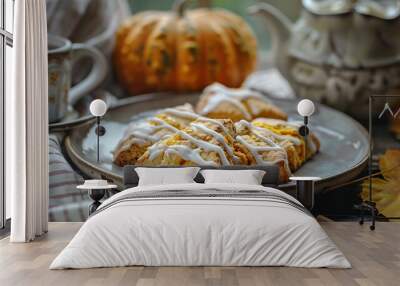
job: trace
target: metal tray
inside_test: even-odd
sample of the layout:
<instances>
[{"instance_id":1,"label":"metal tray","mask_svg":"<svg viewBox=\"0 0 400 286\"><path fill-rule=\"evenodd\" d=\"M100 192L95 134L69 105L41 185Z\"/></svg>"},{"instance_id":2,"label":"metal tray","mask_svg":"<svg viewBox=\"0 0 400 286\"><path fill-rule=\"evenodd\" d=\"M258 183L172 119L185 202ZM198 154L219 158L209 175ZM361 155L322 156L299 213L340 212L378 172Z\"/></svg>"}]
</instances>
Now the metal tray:
<instances>
[{"instance_id":1,"label":"metal tray","mask_svg":"<svg viewBox=\"0 0 400 286\"><path fill-rule=\"evenodd\" d=\"M70 131L65 140L66 151L73 162L89 177L101 177L112 181L117 184L122 185L122 169L112 163L112 151L122 137L123 133L129 122L148 115L158 109L179 105L187 102L195 104L200 94L184 94L156 93L152 94L142 95L123 100L108 111L102 122L107 131L100 141L100 164L96 160L96 139L94 121L90 121ZM316 104L316 111L310 119L310 128L317 135L321 142L321 151L307 162L297 171L292 175L297 176L317 176L322 178L316 188L320 190L345 182L355 177L361 172L367 161L369 145L368 140L368 134L364 127L348 116L338 111L320 104ZM302 119L297 113L297 100L287 100L271 99L274 103L289 114L289 119L298 120ZM278 186L283 189L293 188L293 183Z\"/></svg>"}]
</instances>

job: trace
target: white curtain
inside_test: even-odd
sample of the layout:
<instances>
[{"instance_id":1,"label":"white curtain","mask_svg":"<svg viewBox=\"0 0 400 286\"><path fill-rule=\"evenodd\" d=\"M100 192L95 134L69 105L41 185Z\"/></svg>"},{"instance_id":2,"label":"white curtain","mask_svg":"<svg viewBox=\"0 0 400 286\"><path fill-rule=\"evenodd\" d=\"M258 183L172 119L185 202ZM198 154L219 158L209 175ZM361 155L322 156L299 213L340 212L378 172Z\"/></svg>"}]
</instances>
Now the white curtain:
<instances>
[{"instance_id":1,"label":"white curtain","mask_svg":"<svg viewBox=\"0 0 400 286\"><path fill-rule=\"evenodd\" d=\"M14 49L13 94L6 97L6 187L11 189L11 233L10 242L28 242L48 231L48 101L47 80L48 76L47 65L47 40L46 5L45 0L19 0L15 2L14 35Z\"/></svg>"}]
</instances>

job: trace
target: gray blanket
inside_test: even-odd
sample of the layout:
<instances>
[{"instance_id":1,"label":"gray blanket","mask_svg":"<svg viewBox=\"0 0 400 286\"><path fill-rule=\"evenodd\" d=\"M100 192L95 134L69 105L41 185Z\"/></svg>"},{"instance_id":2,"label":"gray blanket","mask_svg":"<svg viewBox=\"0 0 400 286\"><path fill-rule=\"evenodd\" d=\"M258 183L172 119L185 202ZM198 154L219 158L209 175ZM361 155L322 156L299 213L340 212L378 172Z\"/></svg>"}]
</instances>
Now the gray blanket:
<instances>
[{"instance_id":1,"label":"gray blanket","mask_svg":"<svg viewBox=\"0 0 400 286\"><path fill-rule=\"evenodd\" d=\"M100 207L97 211L92 214L91 217L112 207L121 203L129 201L141 201L158 199L171 200L169 199L177 200L206 199L204 200L229 198L230 200L255 199L259 201L261 200L273 202L291 206L308 215L311 215L309 211L302 205L294 200L287 199L287 197L265 191L254 190L232 191L223 191L212 189L198 190L193 191L183 190L178 190L170 191L172 190L158 191L145 191L131 192L121 196L117 199Z\"/></svg>"}]
</instances>

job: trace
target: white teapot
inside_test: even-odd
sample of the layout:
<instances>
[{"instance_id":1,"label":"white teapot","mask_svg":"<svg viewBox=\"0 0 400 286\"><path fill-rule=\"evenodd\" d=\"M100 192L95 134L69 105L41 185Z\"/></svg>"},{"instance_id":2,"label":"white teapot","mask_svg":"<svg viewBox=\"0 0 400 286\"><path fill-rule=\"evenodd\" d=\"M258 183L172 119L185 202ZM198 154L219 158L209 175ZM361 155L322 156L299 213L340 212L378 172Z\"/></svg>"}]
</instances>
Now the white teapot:
<instances>
[{"instance_id":1,"label":"white teapot","mask_svg":"<svg viewBox=\"0 0 400 286\"><path fill-rule=\"evenodd\" d=\"M277 9L266 3L261 2L249 8L251 14L264 16L272 39L272 59L279 70L289 81L298 95L325 103L361 119L365 119L368 115L368 99L370 94L386 94L400 91L400 1L396 0L302 0L303 8L300 19L294 24Z\"/></svg>"}]
</instances>

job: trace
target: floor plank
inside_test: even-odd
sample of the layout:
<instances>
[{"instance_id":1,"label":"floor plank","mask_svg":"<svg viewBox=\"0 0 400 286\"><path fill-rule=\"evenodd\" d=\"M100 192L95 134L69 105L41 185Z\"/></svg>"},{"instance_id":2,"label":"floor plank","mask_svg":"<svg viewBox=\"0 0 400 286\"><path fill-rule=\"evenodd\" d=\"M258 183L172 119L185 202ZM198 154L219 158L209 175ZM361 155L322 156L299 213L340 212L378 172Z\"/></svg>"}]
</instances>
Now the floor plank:
<instances>
[{"instance_id":1,"label":"floor plank","mask_svg":"<svg viewBox=\"0 0 400 286\"><path fill-rule=\"evenodd\" d=\"M27 285L31 286L40 285L62 286L81 285L125 285L148 286L179 286L183 285L204 286L215 286L219 285L236 286L294 285L315 286L323 285L374 286L384 286L399 285L397 276L400 271L400 222L386 222L377 224L377 229L373 232L368 229L368 225L360 226L355 222L340 222L322 221L321 225L350 261L354 268L348 270L338 269L315 269L276 267L135 267L51 271L47 269L51 262L80 228L81 223L50 223L49 233L29 244L10 244L8 238L0 240L0 285L5 286Z\"/></svg>"}]
</instances>

